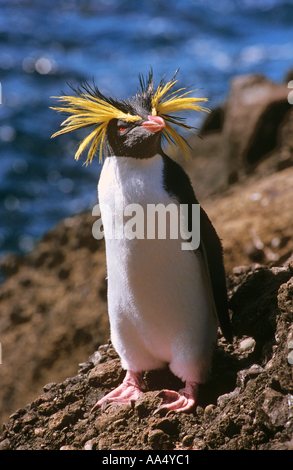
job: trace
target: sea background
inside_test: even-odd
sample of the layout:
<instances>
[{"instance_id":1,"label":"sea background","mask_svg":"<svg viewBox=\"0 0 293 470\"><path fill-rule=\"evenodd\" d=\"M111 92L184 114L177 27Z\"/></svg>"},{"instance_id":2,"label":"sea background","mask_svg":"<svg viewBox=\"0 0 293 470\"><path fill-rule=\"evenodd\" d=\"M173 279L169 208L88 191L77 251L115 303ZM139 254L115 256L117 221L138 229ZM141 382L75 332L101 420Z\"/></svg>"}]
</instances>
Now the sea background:
<instances>
[{"instance_id":1,"label":"sea background","mask_svg":"<svg viewBox=\"0 0 293 470\"><path fill-rule=\"evenodd\" d=\"M239 74L260 73L277 82L284 82L289 71L293 69L293 1L277 0L139 0L0 0L0 73L1 93L0 116L0 257L9 252L29 253L44 233L56 225L61 219L85 210L91 210L97 201L96 189L101 167L97 159L88 167L73 159L77 144L84 134L78 133L51 139L51 135L58 130L62 118L49 108L57 102L50 97L70 92L67 82L76 85L85 80L94 80L104 94L118 98L127 98L138 89L138 74L147 75L152 66L156 84L164 74L168 80L172 77L176 69L180 69L178 86L193 86L200 89L197 95L209 97L209 108L214 108L223 102L228 94L230 79ZM200 127L200 116L187 116L188 124Z\"/></svg>"}]
</instances>

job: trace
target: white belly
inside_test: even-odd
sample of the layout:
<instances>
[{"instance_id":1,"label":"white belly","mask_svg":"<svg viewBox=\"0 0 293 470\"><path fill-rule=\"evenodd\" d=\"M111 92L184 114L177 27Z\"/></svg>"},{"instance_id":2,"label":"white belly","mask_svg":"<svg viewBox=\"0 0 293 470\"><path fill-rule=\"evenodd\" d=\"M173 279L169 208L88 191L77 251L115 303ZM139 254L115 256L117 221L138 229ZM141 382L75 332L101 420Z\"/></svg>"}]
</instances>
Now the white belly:
<instances>
[{"instance_id":1,"label":"white belly","mask_svg":"<svg viewBox=\"0 0 293 470\"><path fill-rule=\"evenodd\" d=\"M141 160L124 157L108 157L104 165L99 182L98 190L105 235L108 278L108 306L111 328L111 340L121 358L123 368L136 372L159 368L168 364L173 373L182 379L200 382L205 381L209 368L213 344L216 340L217 322L213 307L205 269L200 252L181 250L181 239L146 239L129 239L125 235L120 239L115 239L113 229L115 214L114 201L123 198L123 208L132 203L140 204L147 214L147 204L165 204L176 203L163 188L163 161L160 155L148 160Z\"/></svg>"}]
</instances>

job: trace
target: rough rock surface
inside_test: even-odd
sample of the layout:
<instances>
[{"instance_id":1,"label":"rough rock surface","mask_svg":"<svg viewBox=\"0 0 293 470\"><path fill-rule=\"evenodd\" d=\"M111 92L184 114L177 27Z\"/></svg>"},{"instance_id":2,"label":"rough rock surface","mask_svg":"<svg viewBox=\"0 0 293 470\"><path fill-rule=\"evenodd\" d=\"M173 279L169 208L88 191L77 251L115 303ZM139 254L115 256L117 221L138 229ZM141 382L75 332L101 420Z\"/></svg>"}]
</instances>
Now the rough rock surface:
<instances>
[{"instance_id":1,"label":"rough rock surface","mask_svg":"<svg viewBox=\"0 0 293 470\"><path fill-rule=\"evenodd\" d=\"M225 139L229 143L225 148L223 159L226 165L226 171L228 182L234 182L253 169L260 160L277 146L278 138L278 129L280 125L285 118L287 113L291 110L291 106L288 102L288 91L287 84L278 85L268 80L264 77L260 75L244 75L233 79L231 85L231 90L226 103L225 110L225 118L223 126L223 132Z\"/></svg>"},{"instance_id":2,"label":"rough rock surface","mask_svg":"<svg viewBox=\"0 0 293 470\"><path fill-rule=\"evenodd\" d=\"M281 265L293 253L293 222L292 211L293 189L293 166L283 170L255 180L248 180L241 184L237 183L220 198L216 197L208 199L202 204L216 228L223 244L226 270L232 273L233 267L242 264L250 265L253 261L263 264L273 264Z\"/></svg>"},{"instance_id":3,"label":"rough rock surface","mask_svg":"<svg viewBox=\"0 0 293 470\"><path fill-rule=\"evenodd\" d=\"M28 449L69 450L79 449L92 450L156 450L160 449L187 450L204 449L293 450L293 366L288 359L290 342L293 338L293 262L283 267L271 268L257 266L239 267L236 274L229 277L230 306L233 310L233 323L235 336L233 345L228 345L219 332L219 343L215 355L213 370L209 383L201 387L198 405L194 413L188 414L165 413L162 409L157 411L160 401L156 394L163 387L179 389L182 384L167 370L145 373L145 379L148 387L135 404L125 405L112 405L91 414L91 408L101 396L119 383L124 375L118 358L110 343L104 345L86 362L81 364L78 374L60 383L49 383L44 388L44 393L25 407L15 411L4 428L0 449L24 450Z\"/></svg>"},{"instance_id":4,"label":"rough rock surface","mask_svg":"<svg viewBox=\"0 0 293 470\"><path fill-rule=\"evenodd\" d=\"M237 76L232 81L230 91L225 103L220 108L213 110L203 124L200 134L203 138L190 141L196 157L187 167L197 190L198 197L205 199L210 195L225 190L237 182L264 176L289 167L293 165L293 108L288 102L288 91L287 84L276 84L259 75Z\"/></svg>"},{"instance_id":5,"label":"rough rock surface","mask_svg":"<svg viewBox=\"0 0 293 470\"><path fill-rule=\"evenodd\" d=\"M0 340L2 347L2 363L0 367L0 423L7 419L14 410L34 399L42 391L44 383L63 380L67 377L76 373L78 363L87 359L99 346L107 341L109 336L106 295L106 275L104 242L95 240L92 235L92 224L95 219L89 214L81 214L75 217L67 219L46 235L33 252L23 258L16 255L9 255L2 260L2 267L8 278L0 287Z\"/></svg>"}]
</instances>

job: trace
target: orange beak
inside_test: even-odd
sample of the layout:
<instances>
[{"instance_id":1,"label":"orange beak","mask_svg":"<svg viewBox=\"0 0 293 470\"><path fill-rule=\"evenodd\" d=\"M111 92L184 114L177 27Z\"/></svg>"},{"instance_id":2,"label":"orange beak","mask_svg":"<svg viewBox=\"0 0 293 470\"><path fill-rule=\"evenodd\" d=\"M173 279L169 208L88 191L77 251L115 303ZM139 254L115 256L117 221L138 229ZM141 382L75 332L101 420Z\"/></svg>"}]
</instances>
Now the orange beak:
<instances>
[{"instance_id":1,"label":"orange beak","mask_svg":"<svg viewBox=\"0 0 293 470\"><path fill-rule=\"evenodd\" d=\"M144 121L142 124L142 127L152 132L158 132L162 131L165 127L166 125L164 119L158 116L149 115L148 117L148 121Z\"/></svg>"}]
</instances>

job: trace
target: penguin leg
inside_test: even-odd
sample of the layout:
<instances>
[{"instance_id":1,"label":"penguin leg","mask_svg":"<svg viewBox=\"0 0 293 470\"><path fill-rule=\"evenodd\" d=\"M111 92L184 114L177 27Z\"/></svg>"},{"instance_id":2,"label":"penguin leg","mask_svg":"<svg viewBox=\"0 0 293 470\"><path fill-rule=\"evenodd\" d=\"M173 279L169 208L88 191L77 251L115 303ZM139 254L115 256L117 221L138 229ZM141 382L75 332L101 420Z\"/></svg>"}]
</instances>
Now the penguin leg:
<instances>
[{"instance_id":1,"label":"penguin leg","mask_svg":"<svg viewBox=\"0 0 293 470\"><path fill-rule=\"evenodd\" d=\"M146 388L145 384L142 378L142 373L136 373L131 371L127 371L126 375L121 385L106 395L95 404L91 411L92 412L102 407L102 405L110 403L115 403L128 404L132 401L136 401L141 392Z\"/></svg>"},{"instance_id":2,"label":"penguin leg","mask_svg":"<svg viewBox=\"0 0 293 470\"><path fill-rule=\"evenodd\" d=\"M187 381L184 388L178 392L169 390L163 390L156 395L163 398L163 402L158 409L164 408L169 411L182 412L187 412L191 411L194 407L196 403L198 394L199 384L195 382L191 382Z\"/></svg>"}]
</instances>

